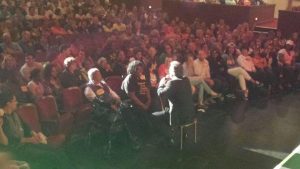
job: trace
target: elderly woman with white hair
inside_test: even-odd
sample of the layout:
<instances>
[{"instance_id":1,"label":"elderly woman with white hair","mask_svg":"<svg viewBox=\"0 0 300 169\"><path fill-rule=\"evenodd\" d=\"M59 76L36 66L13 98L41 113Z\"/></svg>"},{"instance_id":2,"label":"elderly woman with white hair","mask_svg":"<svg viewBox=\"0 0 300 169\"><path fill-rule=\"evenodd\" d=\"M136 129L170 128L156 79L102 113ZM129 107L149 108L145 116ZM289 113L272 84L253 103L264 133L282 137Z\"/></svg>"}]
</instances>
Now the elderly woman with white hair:
<instances>
[{"instance_id":1,"label":"elderly woman with white hair","mask_svg":"<svg viewBox=\"0 0 300 169\"><path fill-rule=\"evenodd\" d=\"M110 153L113 132L120 131L123 127L123 122L120 111L120 106L121 100L119 96L108 86L102 78L100 71L96 68L91 68L88 72L89 81L86 86L84 93L86 97L93 105L94 109L92 115L92 122L95 122L97 124L101 124L101 127L104 127L105 133L107 134L107 138L108 148L106 153ZM131 132L126 128L127 133L131 136ZM99 126L95 126L96 128Z\"/></svg>"},{"instance_id":2,"label":"elderly woman with white hair","mask_svg":"<svg viewBox=\"0 0 300 169\"><path fill-rule=\"evenodd\" d=\"M64 66L65 68L62 73L60 77L61 85L64 87L62 88L67 88L71 87L78 86L82 85L84 83L84 79L81 76L79 69L77 68L77 64L75 58L70 56L71 57L67 57L64 61Z\"/></svg>"},{"instance_id":3,"label":"elderly woman with white hair","mask_svg":"<svg viewBox=\"0 0 300 169\"><path fill-rule=\"evenodd\" d=\"M120 98L105 82L102 77L102 75L100 71L96 68L92 68L88 71L88 75L89 81L86 86L84 93L86 97L89 101L99 101L106 104L116 103L120 103ZM117 105L111 104L115 106Z\"/></svg>"}]
</instances>

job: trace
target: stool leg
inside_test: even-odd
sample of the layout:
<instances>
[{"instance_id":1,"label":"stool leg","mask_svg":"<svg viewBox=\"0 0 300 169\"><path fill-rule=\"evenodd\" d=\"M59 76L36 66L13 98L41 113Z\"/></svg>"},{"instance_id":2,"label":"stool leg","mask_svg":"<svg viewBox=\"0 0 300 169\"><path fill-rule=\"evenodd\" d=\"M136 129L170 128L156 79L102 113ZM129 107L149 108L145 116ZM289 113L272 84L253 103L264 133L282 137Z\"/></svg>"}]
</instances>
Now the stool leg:
<instances>
[{"instance_id":1,"label":"stool leg","mask_svg":"<svg viewBox=\"0 0 300 169\"><path fill-rule=\"evenodd\" d=\"M194 131L196 132L194 133L195 135L194 134L195 139L194 137L194 142L197 143L197 121L193 122L195 123L194 126L195 124L194 128L195 127Z\"/></svg>"},{"instance_id":2,"label":"stool leg","mask_svg":"<svg viewBox=\"0 0 300 169\"><path fill-rule=\"evenodd\" d=\"M181 127L181 142L180 145L181 143L180 148L182 151L183 147L183 127L181 125L180 129Z\"/></svg>"}]
</instances>

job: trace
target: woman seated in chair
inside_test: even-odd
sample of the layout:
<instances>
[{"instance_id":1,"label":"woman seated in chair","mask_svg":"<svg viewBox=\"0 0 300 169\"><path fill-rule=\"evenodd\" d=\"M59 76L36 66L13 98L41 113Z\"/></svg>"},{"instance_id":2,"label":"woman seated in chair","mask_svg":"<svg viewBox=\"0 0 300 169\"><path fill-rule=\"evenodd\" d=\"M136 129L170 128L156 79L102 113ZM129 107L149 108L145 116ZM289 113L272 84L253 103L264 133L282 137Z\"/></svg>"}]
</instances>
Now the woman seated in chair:
<instances>
[{"instance_id":1,"label":"woman seated in chair","mask_svg":"<svg viewBox=\"0 0 300 169\"><path fill-rule=\"evenodd\" d=\"M70 161L66 155L62 150L53 148L47 145L47 138L41 133L36 133L32 131L21 121L19 117L15 111L17 108L17 101L15 96L11 93L5 90L6 91L0 91L0 113L0 131L0 146L7 150L11 152L16 156L18 160L23 160L28 161L32 168L58 168L73 169L77 167L71 165Z\"/></svg>"},{"instance_id":2,"label":"woman seated in chair","mask_svg":"<svg viewBox=\"0 0 300 169\"><path fill-rule=\"evenodd\" d=\"M102 127L107 135L108 142L109 146L106 153L109 153L111 146L112 136L113 132L119 132L123 127L121 118L120 107L121 100L119 96L109 87L103 79L100 72L97 68L93 68L88 71L88 75L89 81L85 89L84 93L87 99L92 102L94 107L93 116L91 120L91 125L95 124L100 124L97 122L101 121L101 126L92 126L97 128ZM129 134L131 132L127 131Z\"/></svg>"},{"instance_id":3,"label":"woman seated in chair","mask_svg":"<svg viewBox=\"0 0 300 169\"><path fill-rule=\"evenodd\" d=\"M121 102L120 97L111 89L110 88L103 79L101 74L99 70L96 68L91 68L88 72L88 76L89 80L88 84L86 86L84 93L87 99L92 102L94 103L101 104L104 106L108 106L108 108L110 108L114 110L118 110L118 108Z\"/></svg>"},{"instance_id":4,"label":"woman seated in chair","mask_svg":"<svg viewBox=\"0 0 300 169\"><path fill-rule=\"evenodd\" d=\"M91 68L88 72L88 76L89 80L84 91L84 93L87 99L93 103L94 109L94 113L93 115L95 119L92 120L106 119L104 120L109 123L107 127L112 125L116 119L120 116L118 112L121 101L119 96L112 90L110 88L104 81L100 72L97 68Z\"/></svg>"}]
</instances>

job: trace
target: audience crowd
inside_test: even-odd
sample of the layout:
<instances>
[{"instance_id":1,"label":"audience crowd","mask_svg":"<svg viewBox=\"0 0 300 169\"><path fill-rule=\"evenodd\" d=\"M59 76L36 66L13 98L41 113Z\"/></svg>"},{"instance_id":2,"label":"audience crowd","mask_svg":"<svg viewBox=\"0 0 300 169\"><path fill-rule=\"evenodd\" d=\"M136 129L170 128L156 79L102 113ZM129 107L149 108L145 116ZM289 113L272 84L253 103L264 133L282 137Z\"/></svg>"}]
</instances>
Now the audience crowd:
<instances>
[{"instance_id":1,"label":"audience crowd","mask_svg":"<svg viewBox=\"0 0 300 169\"><path fill-rule=\"evenodd\" d=\"M300 86L298 77L300 69L300 41L298 33L292 33L290 37L282 37L280 30L263 33L253 32L252 28L246 23L240 24L235 28L231 28L222 20L216 23L209 24L202 22L197 18L191 23L187 23L178 18L169 18L167 13L134 6L130 9L124 4L112 4L107 1L93 0L0 0L0 33L2 37L0 41L0 88L4 91L12 91L19 103L34 103L38 99L44 96L51 95L56 98L59 108L63 110L61 103L63 89L76 86L80 87L87 98L87 102L93 100L98 91L93 91L93 84L106 86L103 93L110 92L115 100L113 110L120 105L121 100L130 99L136 110L145 112L145 120L151 112L161 109L161 103L156 91L161 78L168 76L168 69L172 61L178 61L182 64L184 75L190 80L196 106L198 110L203 112L217 100L221 101L228 97L235 97L247 100L253 96L270 96L275 93L293 90ZM123 92L115 92L106 85L105 79L113 76L118 76L124 80L122 86ZM95 72L100 72L93 81Z\"/></svg>"}]
</instances>

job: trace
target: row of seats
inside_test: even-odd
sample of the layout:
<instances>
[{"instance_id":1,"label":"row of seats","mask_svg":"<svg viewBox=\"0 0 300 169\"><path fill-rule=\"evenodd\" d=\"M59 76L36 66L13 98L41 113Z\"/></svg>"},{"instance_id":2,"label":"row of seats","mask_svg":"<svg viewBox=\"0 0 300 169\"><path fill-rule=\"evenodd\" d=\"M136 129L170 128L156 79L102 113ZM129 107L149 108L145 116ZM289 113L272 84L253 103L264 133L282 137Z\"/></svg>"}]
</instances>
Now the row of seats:
<instances>
[{"instance_id":1,"label":"row of seats","mask_svg":"<svg viewBox=\"0 0 300 169\"><path fill-rule=\"evenodd\" d=\"M17 112L21 118L33 131L37 132L41 132L45 133L48 137L48 141L50 145L57 146L63 144L67 136L71 134L74 129L79 129L88 124L91 115L92 109L92 105L85 101L83 93L81 87L71 87L63 90L62 93L63 111L59 111L55 97L51 96L44 96L36 100L35 104L30 103L19 106ZM105 79L107 83L117 94L121 94L121 84L123 80L121 76L113 76Z\"/></svg>"}]
</instances>

